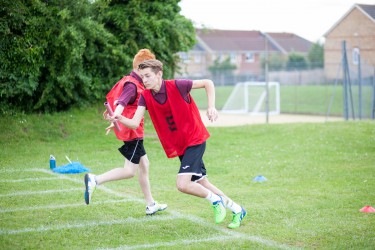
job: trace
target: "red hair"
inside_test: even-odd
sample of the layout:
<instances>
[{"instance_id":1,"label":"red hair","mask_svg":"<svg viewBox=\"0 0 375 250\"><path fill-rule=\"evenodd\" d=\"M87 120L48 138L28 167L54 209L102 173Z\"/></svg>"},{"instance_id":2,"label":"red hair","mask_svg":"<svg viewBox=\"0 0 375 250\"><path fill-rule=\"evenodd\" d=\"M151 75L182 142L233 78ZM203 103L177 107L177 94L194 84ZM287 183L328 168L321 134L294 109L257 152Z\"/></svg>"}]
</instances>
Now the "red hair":
<instances>
[{"instance_id":1,"label":"red hair","mask_svg":"<svg viewBox=\"0 0 375 250\"><path fill-rule=\"evenodd\" d=\"M134 56L133 63L133 69L138 69L138 65L143 62L147 60L155 59L156 58L154 54L148 49L142 49Z\"/></svg>"}]
</instances>

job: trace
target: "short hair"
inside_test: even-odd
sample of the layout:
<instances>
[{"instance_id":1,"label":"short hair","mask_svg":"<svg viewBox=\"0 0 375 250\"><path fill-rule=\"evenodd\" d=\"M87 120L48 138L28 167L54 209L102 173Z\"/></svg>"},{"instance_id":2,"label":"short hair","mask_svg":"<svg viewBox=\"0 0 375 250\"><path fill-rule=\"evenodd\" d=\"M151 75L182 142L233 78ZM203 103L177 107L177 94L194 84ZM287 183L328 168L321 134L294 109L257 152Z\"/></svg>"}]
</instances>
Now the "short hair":
<instances>
[{"instance_id":1,"label":"short hair","mask_svg":"<svg viewBox=\"0 0 375 250\"><path fill-rule=\"evenodd\" d=\"M153 59L151 60L147 60L139 64L138 69L140 70L148 68L151 68L151 72L152 70L155 74L159 72L159 71L163 71L163 64L159 60Z\"/></svg>"},{"instance_id":2,"label":"short hair","mask_svg":"<svg viewBox=\"0 0 375 250\"><path fill-rule=\"evenodd\" d=\"M147 60L154 59L156 58L154 54L148 49L142 49L138 51L138 53L134 56L133 63L133 69L137 69L140 63Z\"/></svg>"}]
</instances>

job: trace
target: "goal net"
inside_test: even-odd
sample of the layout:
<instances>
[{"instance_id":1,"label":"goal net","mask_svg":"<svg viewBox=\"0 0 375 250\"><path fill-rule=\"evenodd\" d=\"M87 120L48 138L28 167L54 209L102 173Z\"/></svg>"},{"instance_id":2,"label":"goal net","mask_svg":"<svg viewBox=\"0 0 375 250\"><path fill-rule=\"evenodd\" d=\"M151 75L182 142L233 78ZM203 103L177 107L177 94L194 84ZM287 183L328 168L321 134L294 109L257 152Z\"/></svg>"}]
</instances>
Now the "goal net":
<instances>
[{"instance_id":1,"label":"goal net","mask_svg":"<svg viewBox=\"0 0 375 250\"><path fill-rule=\"evenodd\" d=\"M242 82L236 84L232 92L223 107L221 111L227 113L245 113L253 115L261 115L266 114L267 110L266 99L267 99L266 82ZM273 115L280 114L280 86L278 82L268 82L268 92L269 96L268 101L268 114Z\"/></svg>"}]
</instances>

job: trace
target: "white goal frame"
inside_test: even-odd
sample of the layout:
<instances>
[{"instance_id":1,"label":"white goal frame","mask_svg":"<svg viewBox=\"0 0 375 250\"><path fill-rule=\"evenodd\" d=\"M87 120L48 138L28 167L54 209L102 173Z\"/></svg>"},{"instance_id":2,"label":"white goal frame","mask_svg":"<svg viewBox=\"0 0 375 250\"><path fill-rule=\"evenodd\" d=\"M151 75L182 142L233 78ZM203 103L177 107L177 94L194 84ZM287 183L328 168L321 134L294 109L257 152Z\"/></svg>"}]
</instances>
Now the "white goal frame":
<instances>
[{"instance_id":1,"label":"white goal frame","mask_svg":"<svg viewBox=\"0 0 375 250\"><path fill-rule=\"evenodd\" d=\"M242 114L259 115L263 115L267 113L264 109L264 111L260 110L265 106L266 96L267 95L266 88L266 82L241 82L236 84L229 97L223 107L221 112L226 113ZM268 92L270 93L271 88L274 88L274 100L272 100L274 103L273 108L269 107L268 115L280 115L280 86L279 82L268 82ZM255 87L263 86L264 90L258 97L253 107L249 107L249 103L251 100L249 99L250 93L250 89L252 86ZM244 88L243 95L243 102L241 106L244 108L234 109L230 108L231 104L238 103L238 96L237 92L241 90L240 88Z\"/></svg>"}]
</instances>

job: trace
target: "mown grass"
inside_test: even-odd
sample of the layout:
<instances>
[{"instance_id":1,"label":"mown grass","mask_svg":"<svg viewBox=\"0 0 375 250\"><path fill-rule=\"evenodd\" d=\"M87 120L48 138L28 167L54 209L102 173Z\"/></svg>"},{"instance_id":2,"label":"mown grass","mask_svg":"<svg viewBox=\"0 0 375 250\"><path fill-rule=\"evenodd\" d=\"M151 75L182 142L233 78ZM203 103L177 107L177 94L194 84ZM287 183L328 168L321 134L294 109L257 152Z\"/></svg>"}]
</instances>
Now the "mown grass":
<instances>
[{"instance_id":1,"label":"mown grass","mask_svg":"<svg viewBox=\"0 0 375 250\"><path fill-rule=\"evenodd\" d=\"M145 217L142 193L136 179L106 183L104 187L111 190L99 189L95 192L92 205L86 206L83 200L83 174L69 175L49 174L49 155L54 154L58 165L66 164L65 155L91 169L93 173L102 173L123 164L123 159L116 149L121 145L113 135L105 136L106 122L101 119L102 105L90 108L49 115L10 115L0 117L0 154L1 192L0 249L89 249L127 247L165 249L270 249L284 248L323 249L372 249L375 244L375 214L360 213L359 209L366 205L375 206L375 123L371 121L341 122L318 124L257 125L226 128L208 127L212 137L208 141L204 159L210 180L236 201L245 207L249 214L240 228L232 231L235 235L228 233L226 226L230 220L230 214L222 225L215 225L208 201L179 193L175 187L175 179L178 168L178 160L166 158L147 116L145 145L151 164L150 178L154 197L159 201L168 203L169 207L164 213L150 218ZM258 175L264 175L268 180L263 183L253 183L253 178ZM32 194L27 193L48 190L72 190L63 192ZM44 179L58 176L64 179L48 180ZM204 241L204 239L218 237L214 240ZM31 171L37 169L46 171Z\"/></svg>"}]
</instances>

